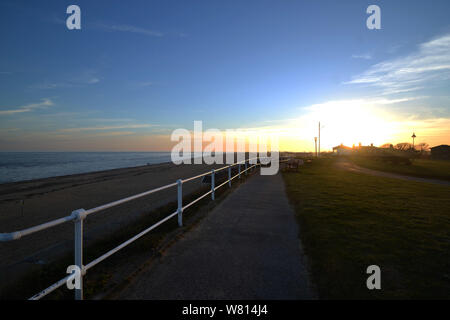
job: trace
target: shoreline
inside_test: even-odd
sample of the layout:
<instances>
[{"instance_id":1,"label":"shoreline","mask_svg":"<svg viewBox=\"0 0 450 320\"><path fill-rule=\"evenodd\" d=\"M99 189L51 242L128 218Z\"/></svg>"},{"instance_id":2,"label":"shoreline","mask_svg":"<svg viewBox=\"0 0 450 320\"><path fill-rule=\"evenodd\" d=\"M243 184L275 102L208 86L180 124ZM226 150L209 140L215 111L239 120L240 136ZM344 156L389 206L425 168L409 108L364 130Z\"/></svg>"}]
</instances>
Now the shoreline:
<instances>
[{"instance_id":1,"label":"shoreline","mask_svg":"<svg viewBox=\"0 0 450 320\"><path fill-rule=\"evenodd\" d=\"M0 185L21 182L28 182L32 180L37 180L103 171L136 167L171 162L171 155L167 152L74 152L32 152L26 153L8 152L4 152L0 154Z\"/></svg>"},{"instance_id":2,"label":"shoreline","mask_svg":"<svg viewBox=\"0 0 450 320\"><path fill-rule=\"evenodd\" d=\"M172 183L179 179L186 179L225 165L192 165L186 164L176 165L169 162L165 163L92 172L88 173L46 178L0 185L0 232L8 233L27 228L70 215L72 211L82 208L88 209ZM37 267L49 265L59 257L73 250L73 223L67 223L36 233L15 241L0 243L0 293L4 286ZM91 216L86 220L85 241L86 247L100 239L106 239L116 232L156 209L176 201L177 193L174 187L126 203L103 211ZM199 178L183 185L183 197L205 187Z\"/></svg>"},{"instance_id":3,"label":"shoreline","mask_svg":"<svg viewBox=\"0 0 450 320\"><path fill-rule=\"evenodd\" d=\"M170 162L161 162L163 163L135 166L110 169L71 174L63 175L41 178L10 182L0 183L0 201L2 200L1 196L5 194L11 193L19 190L4 190L8 188L22 185L33 184L39 185L43 186L49 183L55 182L55 185L59 183L63 180L67 180L81 178L89 176L101 175L105 175L117 173L122 173L122 171L128 171L137 170L145 168L155 167L174 164ZM37 186L32 186L29 188L34 188Z\"/></svg>"},{"instance_id":4,"label":"shoreline","mask_svg":"<svg viewBox=\"0 0 450 320\"><path fill-rule=\"evenodd\" d=\"M170 159L167 159L162 162L158 162L154 163L148 162L145 164L129 166L97 170L57 175L47 177L33 178L24 180L0 182L0 196L2 194L2 190L6 187L13 186L19 184L33 183L44 182L50 180L56 179L58 180L66 178L76 177L82 175L97 174L111 172L119 170L135 169L140 168L145 168L155 166L164 165L168 165L172 164L177 167ZM72 152L75 153L114 153L112 152ZM136 153L134 152L115 152L118 153ZM225 153L224 155L224 162L222 165L226 166L225 159ZM147 152L150 153L167 153L165 152ZM194 164L194 156L191 159L192 164ZM45 154L54 152L41 152ZM6 153L18 153L16 152L3 152ZM59 152L62 153L70 153L68 152ZM31 153L38 153L36 152L28 152ZM205 166L205 163L200 164ZM137 153L143 153L142 151ZM25 151L21 153L26 153ZM248 156L248 154L245 155Z\"/></svg>"}]
</instances>

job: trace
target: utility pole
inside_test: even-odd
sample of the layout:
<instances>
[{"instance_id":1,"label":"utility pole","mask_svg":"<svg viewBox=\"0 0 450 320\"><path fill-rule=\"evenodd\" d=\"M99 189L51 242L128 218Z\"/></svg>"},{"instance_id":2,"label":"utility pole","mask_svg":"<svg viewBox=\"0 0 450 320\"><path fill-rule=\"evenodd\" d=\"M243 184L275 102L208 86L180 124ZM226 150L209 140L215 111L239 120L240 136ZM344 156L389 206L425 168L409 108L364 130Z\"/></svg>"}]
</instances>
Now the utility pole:
<instances>
[{"instance_id":1,"label":"utility pole","mask_svg":"<svg viewBox=\"0 0 450 320\"><path fill-rule=\"evenodd\" d=\"M413 140L413 151L415 148L415 140L416 136L414 132L413 131L413 135L411 136Z\"/></svg>"},{"instance_id":2,"label":"utility pole","mask_svg":"<svg viewBox=\"0 0 450 320\"><path fill-rule=\"evenodd\" d=\"M320 142L321 144L320 137L320 128L321 130L320 126L320 122L319 120L319 125L318 140L318 157L320 157Z\"/></svg>"},{"instance_id":3,"label":"utility pole","mask_svg":"<svg viewBox=\"0 0 450 320\"><path fill-rule=\"evenodd\" d=\"M317 158L317 137L314 137L315 145L315 155Z\"/></svg>"}]
</instances>

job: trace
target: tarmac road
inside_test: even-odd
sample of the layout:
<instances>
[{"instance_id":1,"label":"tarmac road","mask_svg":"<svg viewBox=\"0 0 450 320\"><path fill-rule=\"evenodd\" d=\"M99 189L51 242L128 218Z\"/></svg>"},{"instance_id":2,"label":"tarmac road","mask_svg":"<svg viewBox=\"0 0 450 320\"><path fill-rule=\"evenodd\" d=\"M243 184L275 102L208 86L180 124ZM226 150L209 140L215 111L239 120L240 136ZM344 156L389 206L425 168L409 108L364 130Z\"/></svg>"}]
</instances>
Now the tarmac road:
<instances>
[{"instance_id":1,"label":"tarmac road","mask_svg":"<svg viewBox=\"0 0 450 320\"><path fill-rule=\"evenodd\" d=\"M365 174L376 176L383 177L398 179L410 181L437 184L441 185L450 186L450 182L449 181L433 179L417 177L397 174L396 173L384 172L370 169L361 167L350 162L346 160L341 159L336 163L337 167L348 171Z\"/></svg>"},{"instance_id":2,"label":"tarmac road","mask_svg":"<svg viewBox=\"0 0 450 320\"><path fill-rule=\"evenodd\" d=\"M113 298L121 299L314 299L316 296L310 282L301 245L298 226L285 192L284 183L280 174L273 176L262 176L257 173L226 198L195 227L187 233L184 238L176 242L164 252L163 256L154 262L135 277L134 281Z\"/></svg>"}]
</instances>

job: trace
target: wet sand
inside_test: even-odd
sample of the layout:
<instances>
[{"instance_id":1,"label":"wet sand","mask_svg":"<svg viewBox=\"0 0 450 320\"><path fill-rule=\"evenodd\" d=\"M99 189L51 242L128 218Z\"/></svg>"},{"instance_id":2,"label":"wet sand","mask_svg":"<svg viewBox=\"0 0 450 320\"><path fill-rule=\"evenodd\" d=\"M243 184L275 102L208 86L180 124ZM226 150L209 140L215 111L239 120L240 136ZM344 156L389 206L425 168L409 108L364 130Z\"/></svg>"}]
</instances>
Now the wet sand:
<instances>
[{"instance_id":1,"label":"wet sand","mask_svg":"<svg viewBox=\"0 0 450 320\"><path fill-rule=\"evenodd\" d=\"M72 211L81 208L88 209L174 182L178 179L185 179L225 165L184 165L177 166L171 163L165 163L145 166L104 171L5 184L0 185L0 232L12 232L70 215ZM0 242L0 294L3 287L16 280L37 265L47 265L63 254L73 251L73 221L11 242ZM176 200L176 186L163 191L92 215L87 218L85 226L85 244L103 238L154 209ZM195 191L202 187L201 178L183 185L183 194L186 195Z\"/></svg>"}]
</instances>

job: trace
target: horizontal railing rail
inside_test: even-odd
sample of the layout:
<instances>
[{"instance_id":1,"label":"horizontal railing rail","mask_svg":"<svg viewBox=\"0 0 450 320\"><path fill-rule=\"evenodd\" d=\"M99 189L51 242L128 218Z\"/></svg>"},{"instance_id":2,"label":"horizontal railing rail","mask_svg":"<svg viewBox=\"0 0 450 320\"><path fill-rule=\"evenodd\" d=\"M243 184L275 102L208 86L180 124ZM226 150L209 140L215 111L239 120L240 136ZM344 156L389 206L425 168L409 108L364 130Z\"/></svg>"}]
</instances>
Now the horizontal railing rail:
<instances>
[{"instance_id":1,"label":"horizontal railing rail","mask_svg":"<svg viewBox=\"0 0 450 320\"><path fill-rule=\"evenodd\" d=\"M75 226L74 247L75 250L74 265L78 267L80 271L80 287L75 289L75 300L83 300L83 278L87 271L112 255L145 235L165 222L176 216L178 217L178 224L180 228L183 224L183 212L190 207L199 201L210 195L212 200L215 200L215 191L228 184L230 188L233 179L240 178L243 173L247 174L249 170L261 166L261 159L266 159L269 157L255 157L257 158L248 159L206 172L196 176L184 179L180 179L173 183L147 191L125 198L86 210L82 209L75 210L68 216L57 219L35 226L25 229L9 233L0 233L0 242L4 242L18 240L25 236L60 225L67 222L74 221ZM118 205L168 189L173 187L177 187L177 210L151 226L97 258L85 265L83 262L83 233L84 221L88 215L99 212ZM183 193L182 188L183 184L210 175L211 177L211 189L194 200L187 204L183 205ZM59 280L40 292L30 298L30 300L39 300L62 286L69 281L73 281L75 277L75 271L73 273ZM215 173L228 169L228 176L227 180L219 185L215 186ZM238 166L238 173L231 177L232 168ZM241 164L245 167L241 171Z\"/></svg>"}]
</instances>

